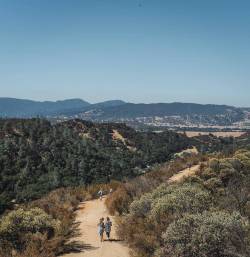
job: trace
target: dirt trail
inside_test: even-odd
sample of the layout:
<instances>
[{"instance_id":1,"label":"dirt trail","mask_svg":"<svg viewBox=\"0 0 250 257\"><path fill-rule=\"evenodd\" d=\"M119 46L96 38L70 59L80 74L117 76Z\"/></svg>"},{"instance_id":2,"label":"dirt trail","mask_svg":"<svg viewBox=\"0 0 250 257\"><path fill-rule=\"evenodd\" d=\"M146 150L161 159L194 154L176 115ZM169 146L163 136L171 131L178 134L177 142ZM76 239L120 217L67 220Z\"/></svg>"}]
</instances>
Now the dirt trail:
<instances>
[{"instance_id":1,"label":"dirt trail","mask_svg":"<svg viewBox=\"0 0 250 257\"><path fill-rule=\"evenodd\" d=\"M85 248L82 252L66 254L64 257L129 257L129 249L125 246L123 242L119 241L116 235L116 224L114 219L108 212L104 203L105 199L104 198L101 202L98 198L98 200L87 201L80 204L77 214L76 222L80 222L80 227L79 227L81 235L80 237L73 239L83 243L87 246ZM107 218L105 217L109 216L113 223L111 237L115 241L105 241L101 244L97 231L97 223L101 217Z\"/></svg>"},{"instance_id":2,"label":"dirt trail","mask_svg":"<svg viewBox=\"0 0 250 257\"><path fill-rule=\"evenodd\" d=\"M199 164L197 165L195 165L189 168L187 168L179 172L171 177L168 181L171 183L177 182L185 178L186 177L193 175L199 170L200 166Z\"/></svg>"},{"instance_id":3,"label":"dirt trail","mask_svg":"<svg viewBox=\"0 0 250 257\"><path fill-rule=\"evenodd\" d=\"M116 226L115 219L108 212L104 203L105 199L101 201L98 199L84 202L80 204L77 214L76 222L80 222L80 237L73 239L85 244L85 248L82 252L66 254L64 257L129 257L129 248L125 246L123 242L119 241L116 234ZM97 224L100 217L106 217L109 216L113 222L112 233L111 237L115 241L106 241L102 243L100 241L97 232ZM185 169L176 174L169 179L169 182L173 183L177 182L181 180L185 177L195 174L199 169L200 165L196 165L189 168Z\"/></svg>"}]
</instances>

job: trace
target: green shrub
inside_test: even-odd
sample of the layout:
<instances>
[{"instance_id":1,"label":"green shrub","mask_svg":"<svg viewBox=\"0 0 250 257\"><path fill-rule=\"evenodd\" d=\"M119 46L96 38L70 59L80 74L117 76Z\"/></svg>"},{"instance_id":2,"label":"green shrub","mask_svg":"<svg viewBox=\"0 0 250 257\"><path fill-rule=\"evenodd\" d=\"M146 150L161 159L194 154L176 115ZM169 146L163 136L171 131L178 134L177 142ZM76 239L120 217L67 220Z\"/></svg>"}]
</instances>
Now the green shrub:
<instances>
[{"instance_id":1,"label":"green shrub","mask_svg":"<svg viewBox=\"0 0 250 257\"><path fill-rule=\"evenodd\" d=\"M248 150L240 150L236 152L235 157L235 158L239 159L244 166L244 170L249 176L250 172L250 151Z\"/></svg>"},{"instance_id":2,"label":"green shrub","mask_svg":"<svg viewBox=\"0 0 250 257\"><path fill-rule=\"evenodd\" d=\"M153 201L152 194L148 193L148 194L143 195L140 199L133 201L130 206L130 212L133 216L138 217L146 217L151 210L151 206Z\"/></svg>"},{"instance_id":3,"label":"green shrub","mask_svg":"<svg viewBox=\"0 0 250 257\"><path fill-rule=\"evenodd\" d=\"M132 202L129 208L129 213L123 217L119 227L120 233L134 250L137 256L150 257L161 245L163 243L162 234L170 223L182 217L187 213L198 213L209 209L213 204L213 199L209 191L208 191L198 184L184 183L186 184L170 184L172 185L162 184L150 193L145 194L138 199Z\"/></svg>"},{"instance_id":4,"label":"green shrub","mask_svg":"<svg viewBox=\"0 0 250 257\"><path fill-rule=\"evenodd\" d=\"M183 185L173 188L173 190L169 190L169 192L162 197L154 201L151 212L151 218L159 223L166 221L170 222L172 218L176 218L181 216L185 213L198 213L207 210L211 207L212 203L212 198L209 192L203 189L199 185L193 184L183 184Z\"/></svg>"},{"instance_id":5,"label":"green shrub","mask_svg":"<svg viewBox=\"0 0 250 257\"><path fill-rule=\"evenodd\" d=\"M166 232L163 236L164 240L164 246L161 250L157 252L156 256L161 257L171 256L172 257L183 257L181 256L190 257L209 257L213 256L220 257L245 257L249 256L249 248L250 244L248 236L249 230L249 223L238 213L234 213L230 214L225 212L219 211L221 212L206 212L202 214L188 215L174 222L168 227Z\"/></svg>"},{"instance_id":6,"label":"green shrub","mask_svg":"<svg viewBox=\"0 0 250 257\"><path fill-rule=\"evenodd\" d=\"M4 224L10 224L15 223L16 217L19 217L18 222L18 226L14 226L10 229L17 229L16 233L11 232L7 233L10 228L4 225L7 229L2 229L4 233L0 235L0 257L9 257L9 255L12 251L16 252L16 257L53 257L63 253L70 248L75 246L71 244L71 239L77 235L77 224L74 223L75 217L75 211L80 201L82 201L88 196L88 192L83 187L78 187L76 188L64 188L53 191L44 197L40 199L19 207L17 210L3 216L1 223L5 220ZM27 219L31 221L27 227ZM21 229L22 233L17 232Z\"/></svg>"},{"instance_id":7,"label":"green shrub","mask_svg":"<svg viewBox=\"0 0 250 257\"><path fill-rule=\"evenodd\" d=\"M249 257L250 237L249 227L250 213L250 203L249 199L250 191L250 151L245 151L241 150L229 158L222 155L211 160L208 164L204 163L199 171L193 176L185 178L184 182L168 185L165 174L169 174L176 170L169 166L157 174L165 178L162 180L157 177L157 184L151 175L144 194L142 188L137 188L133 186L128 214L121 217L121 222L119 228L119 232L128 243L136 257L244 257ZM138 187L142 187L139 182ZM144 176L148 177L149 173ZM161 237L164 232L165 236ZM180 167L181 164L175 166ZM124 188L128 188L126 184ZM131 192L127 191L127 195Z\"/></svg>"},{"instance_id":8,"label":"green shrub","mask_svg":"<svg viewBox=\"0 0 250 257\"><path fill-rule=\"evenodd\" d=\"M177 186L178 185L174 184L169 185L164 183L165 184L162 184L152 191L152 198L155 199L153 200L158 199L168 194L169 194L177 188Z\"/></svg>"},{"instance_id":9,"label":"green shrub","mask_svg":"<svg viewBox=\"0 0 250 257\"><path fill-rule=\"evenodd\" d=\"M0 237L4 240L8 241L12 244L14 248L19 249L21 248L24 240L25 236L29 236L31 234L41 233L42 234L46 234L49 238L53 236L55 232L60 226L60 222L54 219L49 215L42 210L38 208L34 208L29 210L20 209L11 212L2 218L0 222Z\"/></svg>"}]
</instances>

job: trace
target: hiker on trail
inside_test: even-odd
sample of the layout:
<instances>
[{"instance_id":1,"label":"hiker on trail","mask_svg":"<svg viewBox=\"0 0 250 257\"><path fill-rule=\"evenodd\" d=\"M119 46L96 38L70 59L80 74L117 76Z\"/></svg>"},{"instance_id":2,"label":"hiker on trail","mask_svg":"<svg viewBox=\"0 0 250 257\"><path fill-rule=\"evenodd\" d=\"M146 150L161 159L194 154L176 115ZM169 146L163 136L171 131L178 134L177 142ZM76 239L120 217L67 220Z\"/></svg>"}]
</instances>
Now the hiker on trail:
<instances>
[{"instance_id":1,"label":"hiker on trail","mask_svg":"<svg viewBox=\"0 0 250 257\"><path fill-rule=\"evenodd\" d=\"M112 223L109 217L107 217L106 220L105 225L105 229L106 235L108 239L109 241L110 239L110 235L111 231Z\"/></svg>"},{"instance_id":2,"label":"hiker on trail","mask_svg":"<svg viewBox=\"0 0 250 257\"><path fill-rule=\"evenodd\" d=\"M101 218L97 226L98 226L98 233L100 237L100 241L103 242L104 240L103 239L103 235L105 227L104 222L104 218Z\"/></svg>"},{"instance_id":3,"label":"hiker on trail","mask_svg":"<svg viewBox=\"0 0 250 257\"><path fill-rule=\"evenodd\" d=\"M99 199L102 200L103 194L103 192L101 188L98 193Z\"/></svg>"}]
</instances>

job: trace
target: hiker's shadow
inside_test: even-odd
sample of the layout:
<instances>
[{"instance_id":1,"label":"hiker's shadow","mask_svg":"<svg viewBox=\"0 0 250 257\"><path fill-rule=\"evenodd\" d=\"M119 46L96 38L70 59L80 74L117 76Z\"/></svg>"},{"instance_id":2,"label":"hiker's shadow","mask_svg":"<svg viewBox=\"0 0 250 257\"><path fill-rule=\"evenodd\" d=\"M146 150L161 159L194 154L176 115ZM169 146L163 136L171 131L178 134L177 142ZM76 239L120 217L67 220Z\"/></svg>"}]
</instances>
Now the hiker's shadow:
<instances>
[{"instance_id":1,"label":"hiker's shadow","mask_svg":"<svg viewBox=\"0 0 250 257\"><path fill-rule=\"evenodd\" d=\"M108 242L122 242L125 240L119 239L109 239L111 240L106 239L103 241Z\"/></svg>"}]
</instances>

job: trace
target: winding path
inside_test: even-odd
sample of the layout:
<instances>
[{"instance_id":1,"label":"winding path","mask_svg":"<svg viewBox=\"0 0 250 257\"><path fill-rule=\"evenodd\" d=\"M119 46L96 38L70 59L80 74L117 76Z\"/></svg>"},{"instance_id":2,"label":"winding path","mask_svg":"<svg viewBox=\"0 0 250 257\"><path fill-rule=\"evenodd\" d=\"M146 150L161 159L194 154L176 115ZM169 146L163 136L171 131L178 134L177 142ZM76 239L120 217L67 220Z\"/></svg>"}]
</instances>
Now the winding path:
<instances>
[{"instance_id":1,"label":"winding path","mask_svg":"<svg viewBox=\"0 0 250 257\"><path fill-rule=\"evenodd\" d=\"M98 198L98 200L94 200L88 201L81 203L77 212L76 222L80 223L79 227L81 235L77 238L73 239L78 241L83 242L86 246L84 250L80 252L63 255L65 257L129 257L129 249L125 246L123 242L119 241L116 234L116 225L115 220L108 212L105 205L105 198L101 202ZM102 217L106 218L108 215L111 219L113 224L112 228L111 237L114 241L104 241L102 244L97 233L97 224L100 218Z\"/></svg>"},{"instance_id":2,"label":"winding path","mask_svg":"<svg viewBox=\"0 0 250 257\"><path fill-rule=\"evenodd\" d=\"M174 175L170 178L169 178L168 182L173 183L178 182L185 178L186 177L193 175L199 170L200 166L200 164L196 165L195 165L189 168L187 168L181 171Z\"/></svg>"}]
</instances>

